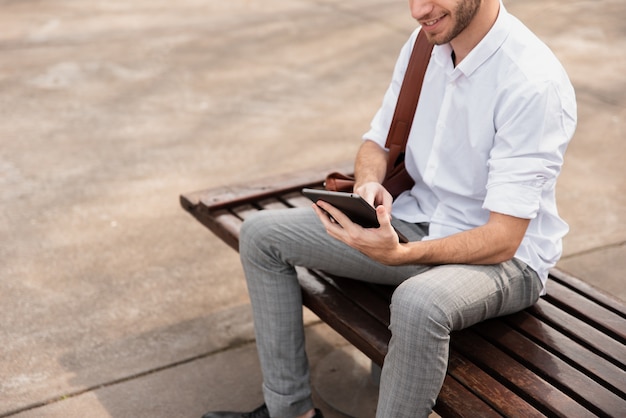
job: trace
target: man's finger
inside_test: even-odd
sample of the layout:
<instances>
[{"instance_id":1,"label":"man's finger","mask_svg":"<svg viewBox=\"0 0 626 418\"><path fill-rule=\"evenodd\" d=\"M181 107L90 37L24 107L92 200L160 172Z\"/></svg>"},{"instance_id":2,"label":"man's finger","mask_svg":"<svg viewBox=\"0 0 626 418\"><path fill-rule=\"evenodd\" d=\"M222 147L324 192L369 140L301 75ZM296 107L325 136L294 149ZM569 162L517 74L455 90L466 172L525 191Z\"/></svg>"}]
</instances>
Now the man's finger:
<instances>
[{"instance_id":1,"label":"man's finger","mask_svg":"<svg viewBox=\"0 0 626 418\"><path fill-rule=\"evenodd\" d=\"M351 221L346 214L332 205L324 201L320 200L317 204L321 210L326 211L328 215L334 219L336 223L343 227L347 225L352 222Z\"/></svg>"}]
</instances>

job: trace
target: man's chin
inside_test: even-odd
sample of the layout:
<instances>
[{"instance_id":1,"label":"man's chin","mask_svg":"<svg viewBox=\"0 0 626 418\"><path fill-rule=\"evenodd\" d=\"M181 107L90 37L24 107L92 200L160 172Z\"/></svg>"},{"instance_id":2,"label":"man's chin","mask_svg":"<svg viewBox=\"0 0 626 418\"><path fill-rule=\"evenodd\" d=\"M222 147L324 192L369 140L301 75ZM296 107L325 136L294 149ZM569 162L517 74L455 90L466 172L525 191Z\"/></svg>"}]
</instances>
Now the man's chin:
<instances>
[{"instance_id":1,"label":"man's chin","mask_svg":"<svg viewBox=\"0 0 626 418\"><path fill-rule=\"evenodd\" d=\"M425 30L426 37L429 43L433 44L434 45L441 45L447 43L448 43L441 34L432 34L426 31Z\"/></svg>"},{"instance_id":2,"label":"man's chin","mask_svg":"<svg viewBox=\"0 0 626 418\"><path fill-rule=\"evenodd\" d=\"M428 42L434 45L441 45L449 42L447 39L447 34L444 32L437 31L433 32L429 31L423 27L422 26L422 31L426 36L426 40L427 38Z\"/></svg>"}]
</instances>

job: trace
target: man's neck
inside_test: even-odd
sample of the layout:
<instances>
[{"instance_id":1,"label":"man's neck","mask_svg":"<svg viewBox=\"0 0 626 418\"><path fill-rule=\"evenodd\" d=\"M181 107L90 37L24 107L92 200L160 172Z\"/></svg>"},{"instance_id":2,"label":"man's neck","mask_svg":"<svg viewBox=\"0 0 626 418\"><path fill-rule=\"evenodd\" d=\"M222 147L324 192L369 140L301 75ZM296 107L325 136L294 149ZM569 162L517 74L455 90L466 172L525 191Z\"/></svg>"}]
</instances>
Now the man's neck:
<instances>
[{"instance_id":1,"label":"man's neck","mask_svg":"<svg viewBox=\"0 0 626 418\"><path fill-rule=\"evenodd\" d=\"M500 7L500 0L484 0L480 8L469 25L455 38L450 43L453 49L453 62L456 67L471 51L486 35L492 27L497 19Z\"/></svg>"}]
</instances>

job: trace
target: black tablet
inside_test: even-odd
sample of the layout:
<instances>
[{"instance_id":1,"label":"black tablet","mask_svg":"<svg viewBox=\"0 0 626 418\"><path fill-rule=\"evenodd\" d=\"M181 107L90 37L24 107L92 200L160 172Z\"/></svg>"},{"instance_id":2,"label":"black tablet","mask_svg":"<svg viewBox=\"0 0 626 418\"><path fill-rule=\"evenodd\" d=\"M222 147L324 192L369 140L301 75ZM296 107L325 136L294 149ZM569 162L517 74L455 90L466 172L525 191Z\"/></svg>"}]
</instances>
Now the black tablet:
<instances>
[{"instance_id":1,"label":"black tablet","mask_svg":"<svg viewBox=\"0 0 626 418\"><path fill-rule=\"evenodd\" d=\"M314 202L321 200L327 202L343 212L354 222L366 228L376 228L380 226L376 215L376 209L373 207L359 195L354 193L339 192L306 188L302 190L303 194ZM409 241L406 237L396 230L399 237L400 241L404 243Z\"/></svg>"}]
</instances>

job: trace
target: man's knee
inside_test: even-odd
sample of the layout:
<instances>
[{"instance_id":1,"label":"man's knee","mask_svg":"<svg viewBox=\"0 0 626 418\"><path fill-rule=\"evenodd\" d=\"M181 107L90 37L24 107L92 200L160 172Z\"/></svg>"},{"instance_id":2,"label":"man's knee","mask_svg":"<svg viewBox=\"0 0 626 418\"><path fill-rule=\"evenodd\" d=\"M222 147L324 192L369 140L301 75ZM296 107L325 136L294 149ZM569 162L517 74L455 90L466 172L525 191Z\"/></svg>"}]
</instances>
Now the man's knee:
<instances>
[{"instance_id":1,"label":"man's knee","mask_svg":"<svg viewBox=\"0 0 626 418\"><path fill-rule=\"evenodd\" d=\"M286 209L284 210L267 210L255 212L248 218L244 222L240 231L239 250L242 257L248 256L250 252L255 252L262 251L273 254L293 245L294 240L298 243L298 238L293 234L299 225L301 217L301 212L296 209Z\"/></svg>"},{"instance_id":2,"label":"man's knee","mask_svg":"<svg viewBox=\"0 0 626 418\"><path fill-rule=\"evenodd\" d=\"M242 257L245 257L250 249L259 249L267 242L271 239L272 230L275 224L274 218L269 211L259 211L254 213L248 218L246 218L241 227L239 239L239 251Z\"/></svg>"},{"instance_id":3,"label":"man's knee","mask_svg":"<svg viewBox=\"0 0 626 418\"><path fill-rule=\"evenodd\" d=\"M398 286L392 297L391 308L392 326L422 327L435 324L438 326L449 328L449 316L445 308L445 290L441 289L437 286L433 286L426 280L421 280L409 279Z\"/></svg>"}]
</instances>

